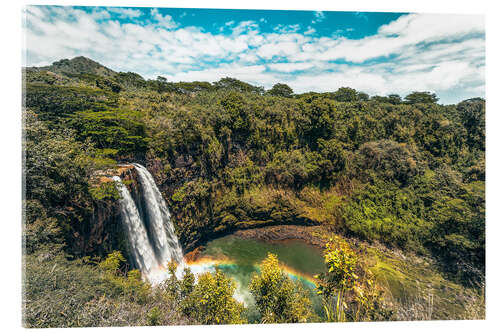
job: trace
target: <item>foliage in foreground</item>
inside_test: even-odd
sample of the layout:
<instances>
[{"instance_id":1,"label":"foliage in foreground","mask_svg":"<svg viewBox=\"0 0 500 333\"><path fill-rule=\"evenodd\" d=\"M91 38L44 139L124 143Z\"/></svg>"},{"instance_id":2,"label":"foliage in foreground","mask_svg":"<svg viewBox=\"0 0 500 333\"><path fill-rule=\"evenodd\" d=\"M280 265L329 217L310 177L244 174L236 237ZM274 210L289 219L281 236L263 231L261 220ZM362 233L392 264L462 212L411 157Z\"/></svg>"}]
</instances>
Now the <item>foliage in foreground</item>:
<instances>
[{"instance_id":1,"label":"foliage in foreground","mask_svg":"<svg viewBox=\"0 0 500 333\"><path fill-rule=\"evenodd\" d=\"M175 263L169 263L169 269L170 277L162 283L161 287L166 293L168 298L174 301L180 311L190 318L201 324L242 324L247 322L243 315L244 305L233 298L236 287L235 281L216 268L215 273L206 272L199 275L196 282L193 274L188 267L184 269L182 279L176 278L176 271L177 267Z\"/></svg>"},{"instance_id":2,"label":"foliage in foreground","mask_svg":"<svg viewBox=\"0 0 500 333\"><path fill-rule=\"evenodd\" d=\"M260 274L253 276L249 286L249 289L253 296L260 314L262 323L304 323L315 319L311 301L303 289L300 283L292 281L290 277L279 267L277 255L269 253L266 259L264 259L260 265Z\"/></svg>"},{"instance_id":3,"label":"foliage in foreground","mask_svg":"<svg viewBox=\"0 0 500 333\"><path fill-rule=\"evenodd\" d=\"M247 323L243 314L244 306L234 299L235 282L218 270L214 273L207 272L199 276L197 283L189 269L184 270L183 279L178 279L173 275L159 287L152 287L149 283L142 281L140 272L136 270L127 271L123 255L118 251L112 252L103 262L88 258L70 261L59 248L46 248L25 256L25 272L23 288L23 322L26 327L75 327L169 325L192 324L238 324Z\"/></svg>"},{"instance_id":4,"label":"foliage in foreground","mask_svg":"<svg viewBox=\"0 0 500 333\"><path fill-rule=\"evenodd\" d=\"M202 274L198 277L198 281L194 289L187 302L190 306L187 312L203 324L241 324L247 321L241 316L244 308L242 304L236 301L233 296L236 287L234 281L230 278L225 276L218 268L214 274L207 272Z\"/></svg>"},{"instance_id":5,"label":"foliage in foreground","mask_svg":"<svg viewBox=\"0 0 500 333\"><path fill-rule=\"evenodd\" d=\"M382 289L374 283L372 275L356 253L346 241L339 237L329 239L324 252L326 271L316 276L318 280L318 292L323 298L323 302L327 321L334 322L357 321L386 321L391 319L393 314L391 309L388 308L384 302Z\"/></svg>"},{"instance_id":6,"label":"foliage in foreground","mask_svg":"<svg viewBox=\"0 0 500 333\"><path fill-rule=\"evenodd\" d=\"M129 326L148 325L148 313L156 306L162 313L161 324L166 325L187 324L191 322L183 315L175 310L172 303L166 299L156 290L152 290L148 284L141 281L139 273L131 271L126 274L123 266L116 270L117 263L121 263L121 254L115 253L97 266L88 259L69 260L63 252L53 247L47 247L25 256L23 284L23 324L27 327L88 327L111 326Z\"/></svg>"},{"instance_id":7,"label":"foliage in foreground","mask_svg":"<svg viewBox=\"0 0 500 333\"><path fill-rule=\"evenodd\" d=\"M134 270L127 271L127 266L121 253L117 251L112 253L104 260L87 258L70 261L58 247L41 248L25 257L23 312L24 326L31 327L140 326L202 324L239 324L247 322L247 309L233 298L235 290L235 282L217 269L214 273L204 273L196 279L188 267L184 270L182 278L175 277L176 265L171 264L169 268L171 275L163 284L155 288L142 281L139 272ZM270 254L260 265L261 272L253 277L249 289L255 298L261 323L283 323L328 321L412 320L449 319L437 313L440 300L430 292L419 291L413 296L402 299L392 299L392 306L387 302L375 278L367 268L366 257L353 251L344 240L333 238L325 250L325 263L326 271L317 277L318 289L323 298L325 317L319 317L312 312L311 301L299 284L292 281L279 267L277 256ZM454 299L463 309L453 315L458 319L484 319L484 293L460 292Z\"/></svg>"}]
</instances>

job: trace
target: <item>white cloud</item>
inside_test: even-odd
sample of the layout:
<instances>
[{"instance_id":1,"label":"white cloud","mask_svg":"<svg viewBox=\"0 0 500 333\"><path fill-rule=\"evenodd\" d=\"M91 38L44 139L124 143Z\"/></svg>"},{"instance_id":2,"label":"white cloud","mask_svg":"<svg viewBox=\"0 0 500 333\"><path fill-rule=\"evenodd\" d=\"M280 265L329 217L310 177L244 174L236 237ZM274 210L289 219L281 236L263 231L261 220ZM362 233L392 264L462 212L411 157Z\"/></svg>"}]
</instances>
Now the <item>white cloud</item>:
<instances>
[{"instance_id":1,"label":"white cloud","mask_svg":"<svg viewBox=\"0 0 500 333\"><path fill-rule=\"evenodd\" d=\"M280 33L292 33L296 32L300 29L300 25L299 24L287 25L280 24L273 29L273 30Z\"/></svg>"},{"instance_id":2,"label":"white cloud","mask_svg":"<svg viewBox=\"0 0 500 333\"><path fill-rule=\"evenodd\" d=\"M232 33L234 35L238 35L245 32L258 30L258 24L254 21L250 21L252 20L248 21L244 21L240 22L237 26L233 28Z\"/></svg>"},{"instance_id":3,"label":"white cloud","mask_svg":"<svg viewBox=\"0 0 500 333\"><path fill-rule=\"evenodd\" d=\"M269 64L268 67L272 70L280 72L289 72L305 70L313 67L315 65L312 63L296 63L282 62L284 63L279 63Z\"/></svg>"},{"instance_id":4,"label":"white cloud","mask_svg":"<svg viewBox=\"0 0 500 333\"><path fill-rule=\"evenodd\" d=\"M321 11L315 11L314 14L315 20L312 21L312 24L320 23L321 22L325 19L325 14Z\"/></svg>"},{"instance_id":5,"label":"white cloud","mask_svg":"<svg viewBox=\"0 0 500 333\"><path fill-rule=\"evenodd\" d=\"M257 52L259 56L265 59L270 59L275 56L291 57L299 51L299 47L297 43L291 42L279 42L277 43L271 43L262 45Z\"/></svg>"},{"instance_id":6,"label":"white cloud","mask_svg":"<svg viewBox=\"0 0 500 333\"><path fill-rule=\"evenodd\" d=\"M313 34L316 32L316 29L312 28L313 27L308 26L307 30L304 33L304 35L308 35Z\"/></svg>"},{"instance_id":7,"label":"white cloud","mask_svg":"<svg viewBox=\"0 0 500 333\"><path fill-rule=\"evenodd\" d=\"M109 7L108 6L107 11L110 12L117 14L119 18L135 18L139 17L143 15L142 11L129 8L115 7ZM102 11L103 13L106 12L106 11Z\"/></svg>"},{"instance_id":8,"label":"white cloud","mask_svg":"<svg viewBox=\"0 0 500 333\"><path fill-rule=\"evenodd\" d=\"M343 37L336 39L325 39L323 43L316 43L309 53L297 54L293 60L306 60L310 59L329 60L346 59L344 60L360 63L378 57L385 57L402 52L408 47L423 43L427 43L457 39L465 36L484 33L484 19L480 16L460 15L427 14L423 15L412 14L401 17L395 21L381 27L376 35L357 40L351 40Z\"/></svg>"},{"instance_id":9,"label":"white cloud","mask_svg":"<svg viewBox=\"0 0 500 333\"><path fill-rule=\"evenodd\" d=\"M28 6L26 10L27 22L25 27L27 48L27 65L47 64L60 59L83 55L94 59L115 70L134 71L146 77L166 76L171 80L198 80L215 81L226 75L270 88L275 82L287 82L296 92L311 91L331 91L345 85L372 94L399 93L403 95L414 90L431 90L451 96L451 90L463 95L484 94L484 18L480 16L417 14L404 15L392 22L379 28L377 34L356 40L343 37L314 37L316 30L309 25L304 33L299 33L300 25L280 26L277 32L262 33L256 21L220 23L230 34L214 34L195 27L181 27L168 15L163 15L153 8L150 13L152 21L134 21L124 24L112 18L123 15L134 18L147 16L138 10L122 8L95 9L88 12L69 7L54 7ZM316 12L316 21L324 18L324 13ZM303 71L299 76L292 75L296 71Z\"/></svg>"},{"instance_id":10,"label":"white cloud","mask_svg":"<svg viewBox=\"0 0 500 333\"><path fill-rule=\"evenodd\" d=\"M151 10L151 15L153 19L157 21L159 25L165 28L170 29L175 28L179 25L175 22L174 21L170 15L163 15L157 11L159 10L155 8Z\"/></svg>"},{"instance_id":11,"label":"white cloud","mask_svg":"<svg viewBox=\"0 0 500 333\"><path fill-rule=\"evenodd\" d=\"M91 16L96 20L101 20L110 19L111 17L111 16L108 11L105 10L95 9L93 11L92 9Z\"/></svg>"}]
</instances>

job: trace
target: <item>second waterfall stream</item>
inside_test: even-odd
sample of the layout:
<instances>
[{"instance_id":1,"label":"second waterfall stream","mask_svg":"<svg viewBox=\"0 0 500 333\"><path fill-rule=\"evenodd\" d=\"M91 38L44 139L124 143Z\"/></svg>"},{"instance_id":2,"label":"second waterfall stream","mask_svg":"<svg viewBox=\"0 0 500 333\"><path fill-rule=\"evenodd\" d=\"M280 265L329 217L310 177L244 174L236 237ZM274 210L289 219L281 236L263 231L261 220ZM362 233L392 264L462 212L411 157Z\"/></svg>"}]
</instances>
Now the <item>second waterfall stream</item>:
<instances>
[{"instance_id":1,"label":"second waterfall stream","mask_svg":"<svg viewBox=\"0 0 500 333\"><path fill-rule=\"evenodd\" d=\"M139 188L139 194L135 200L118 175L113 178L117 183L120 194L120 208L122 219L128 238L131 258L135 265L152 284L156 284L162 281L168 276L166 267L171 260L177 262L179 267L178 272L185 265L181 246L176 235L167 205L158 188L152 176L144 166L134 163L133 165L137 173Z\"/></svg>"}]
</instances>

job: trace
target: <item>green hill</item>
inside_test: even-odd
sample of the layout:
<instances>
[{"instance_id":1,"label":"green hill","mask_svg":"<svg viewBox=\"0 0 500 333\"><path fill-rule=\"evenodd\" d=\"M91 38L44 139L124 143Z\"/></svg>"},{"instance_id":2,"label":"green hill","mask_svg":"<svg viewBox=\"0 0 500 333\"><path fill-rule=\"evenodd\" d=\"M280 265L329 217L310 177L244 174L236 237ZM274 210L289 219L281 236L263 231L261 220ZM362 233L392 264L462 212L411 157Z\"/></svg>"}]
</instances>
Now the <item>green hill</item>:
<instances>
[{"instance_id":1,"label":"green hill","mask_svg":"<svg viewBox=\"0 0 500 333\"><path fill-rule=\"evenodd\" d=\"M27 70L42 71L47 71L52 72L58 74L66 75L83 74L92 74L99 75L105 77L112 77L116 75L116 72L90 59L83 56L79 56L71 59L62 59L53 63L53 64L49 66L37 67L28 67Z\"/></svg>"}]
</instances>

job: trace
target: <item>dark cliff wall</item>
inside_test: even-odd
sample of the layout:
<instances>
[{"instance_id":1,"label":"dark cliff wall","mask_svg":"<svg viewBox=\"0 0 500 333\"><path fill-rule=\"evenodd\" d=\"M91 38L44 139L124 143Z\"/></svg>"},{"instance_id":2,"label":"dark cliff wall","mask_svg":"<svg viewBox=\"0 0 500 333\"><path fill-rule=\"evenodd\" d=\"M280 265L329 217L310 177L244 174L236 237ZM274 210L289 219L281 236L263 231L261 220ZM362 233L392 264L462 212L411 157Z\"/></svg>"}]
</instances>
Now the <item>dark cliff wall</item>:
<instances>
[{"instance_id":1,"label":"dark cliff wall","mask_svg":"<svg viewBox=\"0 0 500 333\"><path fill-rule=\"evenodd\" d=\"M292 200L285 196L284 200L271 198L277 202L270 202L263 206L252 206L252 202L242 197L236 198L231 198L230 189L220 186L220 182L204 179L203 172L190 154L180 154L171 165L168 161L156 158L147 160L146 165L167 202L178 237L185 253L210 240L244 229L252 229L275 225L292 225L309 226L321 224L318 221L304 214ZM227 204L228 200L233 200L232 204ZM242 221L246 223L237 223Z\"/></svg>"},{"instance_id":2,"label":"dark cliff wall","mask_svg":"<svg viewBox=\"0 0 500 333\"><path fill-rule=\"evenodd\" d=\"M119 200L106 199L93 203L92 211L89 219L84 222L80 231L74 233L74 242L71 244L72 252L80 256L104 256L115 250L120 250L125 257L129 257L128 243L128 239L123 227L121 218ZM135 169L131 166L119 167L117 173L120 177L135 199L139 194L139 189ZM102 177L100 181L111 181L110 178Z\"/></svg>"}]
</instances>

